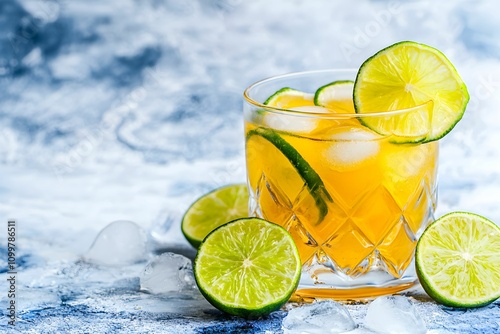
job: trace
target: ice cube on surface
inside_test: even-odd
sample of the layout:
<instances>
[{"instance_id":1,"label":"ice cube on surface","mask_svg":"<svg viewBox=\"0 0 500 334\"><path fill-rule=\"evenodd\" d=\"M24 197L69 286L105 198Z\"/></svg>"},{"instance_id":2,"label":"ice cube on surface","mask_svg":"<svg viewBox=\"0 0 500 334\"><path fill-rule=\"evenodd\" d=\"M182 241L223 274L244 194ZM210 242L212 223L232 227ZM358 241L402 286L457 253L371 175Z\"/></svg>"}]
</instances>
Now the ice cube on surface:
<instances>
[{"instance_id":1,"label":"ice cube on surface","mask_svg":"<svg viewBox=\"0 0 500 334\"><path fill-rule=\"evenodd\" d=\"M369 305L365 319L365 325L366 327L379 333L396 334L415 334L426 333L426 325L408 298L403 296L384 296L376 299Z\"/></svg>"},{"instance_id":2,"label":"ice cube on surface","mask_svg":"<svg viewBox=\"0 0 500 334\"><path fill-rule=\"evenodd\" d=\"M378 141L381 137L373 132L356 127L350 127L342 131L337 132L330 137L331 141L331 145L322 153L329 163L337 169L347 169L354 168L363 162L374 157L380 149L380 145Z\"/></svg>"},{"instance_id":3,"label":"ice cube on surface","mask_svg":"<svg viewBox=\"0 0 500 334\"><path fill-rule=\"evenodd\" d=\"M342 333L350 331L357 328L348 310L341 304L333 301L327 300L306 305L291 309L283 320L282 325L284 332L290 334L309 333L313 334L318 333Z\"/></svg>"},{"instance_id":4,"label":"ice cube on surface","mask_svg":"<svg viewBox=\"0 0 500 334\"><path fill-rule=\"evenodd\" d=\"M158 294L174 292L180 292L190 290L196 287L195 281L193 273L191 260L181 255L167 252L157 256L147 264L140 278L140 282L141 290L149 292L153 294Z\"/></svg>"},{"instance_id":5,"label":"ice cube on surface","mask_svg":"<svg viewBox=\"0 0 500 334\"><path fill-rule=\"evenodd\" d=\"M88 262L100 265L114 266L131 264L139 262L146 259L147 253L147 239L145 231L133 221L119 220L111 223L101 230L89 250L84 256L84 260Z\"/></svg>"}]
</instances>

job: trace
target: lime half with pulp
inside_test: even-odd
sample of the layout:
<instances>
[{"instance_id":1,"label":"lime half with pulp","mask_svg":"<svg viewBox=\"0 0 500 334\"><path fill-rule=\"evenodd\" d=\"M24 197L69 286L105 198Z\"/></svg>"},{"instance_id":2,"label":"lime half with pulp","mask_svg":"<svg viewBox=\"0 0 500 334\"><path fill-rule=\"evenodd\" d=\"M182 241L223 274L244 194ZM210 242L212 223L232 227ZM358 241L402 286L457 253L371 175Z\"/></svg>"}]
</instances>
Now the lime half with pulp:
<instances>
[{"instance_id":1,"label":"lime half with pulp","mask_svg":"<svg viewBox=\"0 0 500 334\"><path fill-rule=\"evenodd\" d=\"M472 213L460 212L453 212L442 217L433 223L426 229L418 242L416 249L416 270L421 283L424 289L433 299L442 304L453 307L477 307L487 305L500 297L500 229L496 224L481 216Z\"/></svg>"},{"instance_id":2,"label":"lime half with pulp","mask_svg":"<svg viewBox=\"0 0 500 334\"><path fill-rule=\"evenodd\" d=\"M287 302L298 285L301 269L300 257L296 246L290 234L280 226L258 218L243 218L228 223L216 229L207 236L199 248L194 264L195 279L201 292L212 305L225 312L247 318L255 318L266 315L279 308Z\"/></svg>"},{"instance_id":3,"label":"lime half with pulp","mask_svg":"<svg viewBox=\"0 0 500 334\"><path fill-rule=\"evenodd\" d=\"M181 227L183 233L187 240L196 248L200 245L201 241L214 229L232 220L248 216L248 208L249 196L246 184L232 184L214 190L198 199L189 207L182 220Z\"/></svg>"},{"instance_id":4,"label":"lime half with pulp","mask_svg":"<svg viewBox=\"0 0 500 334\"><path fill-rule=\"evenodd\" d=\"M361 121L373 130L383 135L391 135L395 134L400 137L407 137L407 142L420 141L426 142L439 139L446 135L458 122L462 117L469 99L469 95L466 86L452 64L441 52L434 48L420 43L405 41L390 46L378 52L363 63L358 72L354 86L353 98L356 112L361 114L368 113L402 110L423 105L432 101L432 107L428 111L424 108L419 112L411 112L384 119L376 117L364 117Z\"/></svg>"}]
</instances>

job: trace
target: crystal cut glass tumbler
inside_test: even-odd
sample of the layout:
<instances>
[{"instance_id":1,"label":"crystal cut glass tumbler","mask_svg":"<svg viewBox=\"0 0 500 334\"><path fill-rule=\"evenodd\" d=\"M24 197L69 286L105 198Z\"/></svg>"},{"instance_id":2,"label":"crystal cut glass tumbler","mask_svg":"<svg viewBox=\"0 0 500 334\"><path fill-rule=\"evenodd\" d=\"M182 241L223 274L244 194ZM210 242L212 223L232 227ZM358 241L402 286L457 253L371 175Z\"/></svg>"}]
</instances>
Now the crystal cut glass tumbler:
<instances>
[{"instance_id":1,"label":"crystal cut glass tumbler","mask_svg":"<svg viewBox=\"0 0 500 334\"><path fill-rule=\"evenodd\" d=\"M398 126L383 135L371 130L367 125L383 122L387 124L399 124L412 113L418 113L424 128L430 130L432 102L409 109L361 114L340 110L329 111L313 106L284 109L264 105L265 100L283 87L290 87L308 93L304 99L311 101L312 95L320 87L336 80L355 80L356 70L327 70L287 74L260 81L247 88L244 93L245 146L248 183L251 197L249 206L251 215L261 217L284 227L293 237L299 250L303 266L300 284L294 298L298 300L309 300L317 298L349 299L358 300L398 292L409 288L417 282L413 261L416 243L423 230L432 219L436 204L438 142L420 143L425 133L403 138Z\"/></svg>"}]
</instances>

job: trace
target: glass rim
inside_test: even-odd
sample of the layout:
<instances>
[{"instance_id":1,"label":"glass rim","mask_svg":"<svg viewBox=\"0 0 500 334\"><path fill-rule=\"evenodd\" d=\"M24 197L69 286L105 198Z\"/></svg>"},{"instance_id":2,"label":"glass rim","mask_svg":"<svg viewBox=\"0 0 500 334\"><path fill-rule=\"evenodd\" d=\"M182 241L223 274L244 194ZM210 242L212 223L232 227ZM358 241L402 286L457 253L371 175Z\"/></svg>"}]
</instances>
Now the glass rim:
<instances>
[{"instance_id":1,"label":"glass rim","mask_svg":"<svg viewBox=\"0 0 500 334\"><path fill-rule=\"evenodd\" d=\"M434 101L429 100L421 104L412 107L399 109L390 111L372 111L364 113L325 113L287 109L265 105L253 99L250 95L251 91L257 87L276 80L303 76L327 73L339 73L346 72L357 73L357 68L340 68L338 69L332 69L314 70L291 72L265 78L255 82L246 88L243 93L244 100L249 104L273 113L282 114L286 114L294 116L314 117L318 118L333 119L358 118L371 117L383 117L399 115L409 113L413 111L427 106Z\"/></svg>"}]
</instances>

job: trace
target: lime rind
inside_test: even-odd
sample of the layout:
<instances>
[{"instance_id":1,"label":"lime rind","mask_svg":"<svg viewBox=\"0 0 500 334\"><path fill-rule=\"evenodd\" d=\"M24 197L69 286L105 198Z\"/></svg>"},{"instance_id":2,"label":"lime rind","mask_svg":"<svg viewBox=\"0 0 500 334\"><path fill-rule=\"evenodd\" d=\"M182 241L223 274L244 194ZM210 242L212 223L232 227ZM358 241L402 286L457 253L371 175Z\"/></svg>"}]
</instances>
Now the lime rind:
<instances>
[{"instance_id":1,"label":"lime rind","mask_svg":"<svg viewBox=\"0 0 500 334\"><path fill-rule=\"evenodd\" d=\"M403 41L384 48L366 60L361 66L356 77L353 96L356 113L402 109L422 104L430 100L434 101L434 107L431 113L430 132L421 142L428 142L437 140L449 133L462 118L470 97L465 84L460 77L453 65L442 52L427 45L409 41ZM362 122L376 132L386 135L383 127L378 124L373 124L371 118L364 118ZM412 62L411 71L405 71L399 68L395 59L407 63ZM419 86L405 83L421 79L434 81ZM389 78L389 84L375 80L373 76L385 79ZM402 98L401 91L410 92ZM421 59L424 53L427 59ZM414 137L410 133L408 137ZM385 104L386 108L380 106ZM421 76L415 79L417 75Z\"/></svg>"},{"instance_id":2,"label":"lime rind","mask_svg":"<svg viewBox=\"0 0 500 334\"><path fill-rule=\"evenodd\" d=\"M329 102L334 101L343 100L347 100L352 101L352 95L354 84L354 82L350 80L337 80L322 86L317 89L314 96L314 104L317 106L328 107ZM349 112L351 111L344 107L341 111Z\"/></svg>"},{"instance_id":3,"label":"lime rind","mask_svg":"<svg viewBox=\"0 0 500 334\"><path fill-rule=\"evenodd\" d=\"M259 218L242 218L230 222L215 229L203 241L194 262L194 272L196 281L200 291L213 306L227 313L252 319L264 316L279 308L286 303L298 286L301 270L301 263L298 250L290 234L280 226Z\"/></svg>"},{"instance_id":4,"label":"lime rind","mask_svg":"<svg viewBox=\"0 0 500 334\"><path fill-rule=\"evenodd\" d=\"M205 236L214 229L228 221L248 216L248 208L249 196L247 184L231 184L213 190L208 193L201 196L190 206L182 218L181 227L182 233L193 247L198 248Z\"/></svg>"},{"instance_id":5,"label":"lime rind","mask_svg":"<svg viewBox=\"0 0 500 334\"><path fill-rule=\"evenodd\" d=\"M475 214L464 212L453 212L442 217L429 226L424 232L417 245L416 252L416 270L421 284L425 291L435 300L443 305L462 308L467 307L480 307L491 303L500 297L500 227L486 218Z\"/></svg>"},{"instance_id":6,"label":"lime rind","mask_svg":"<svg viewBox=\"0 0 500 334\"><path fill-rule=\"evenodd\" d=\"M284 96L296 97L300 97L305 99L310 98L312 99L312 95L289 87L285 87L280 89L266 99L263 104L266 105L279 107L276 103L278 100Z\"/></svg>"},{"instance_id":7,"label":"lime rind","mask_svg":"<svg viewBox=\"0 0 500 334\"><path fill-rule=\"evenodd\" d=\"M263 104L264 105L282 110L292 110L298 108L300 109L309 106L314 106L313 97L314 99L314 94L306 93L289 87L285 87L280 89L266 99ZM261 123L263 119L267 119L270 115L266 113L269 110L263 109L256 110L256 114L260 116L258 118Z\"/></svg>"},{"instance_id":8,"label":"lime rind","mask_svg":"<svg viewBox=\"0 0 500 334\"><path fill-rule=\"evenodd\" d=\"M265 139L274 146L289 160L291 164L300 176L308 189L310 194L314 199L316 206L319 210L319 214L317 224L321 223L328 212L328 206L327 202L333 202L332 198L328 192L321 178L317 173L295 148L284 139L276 132L268 128L259 127L248 132L246 136L247 142L252 136L257 135Z\"/></svg>"},{"instance_id":9,"label":"lime rind","mask_svg":"<svg viewBox=\"0 0 500 334\"><path fill-rule=\"evenodd\" d=\"M287 94L291 93L294 95L295 92L299 93L303 93L289 87L285 87L280 89L266 99L263 104L266 105L272 105L275 100L283 94Z\"/></svg>"}]
</instances>

